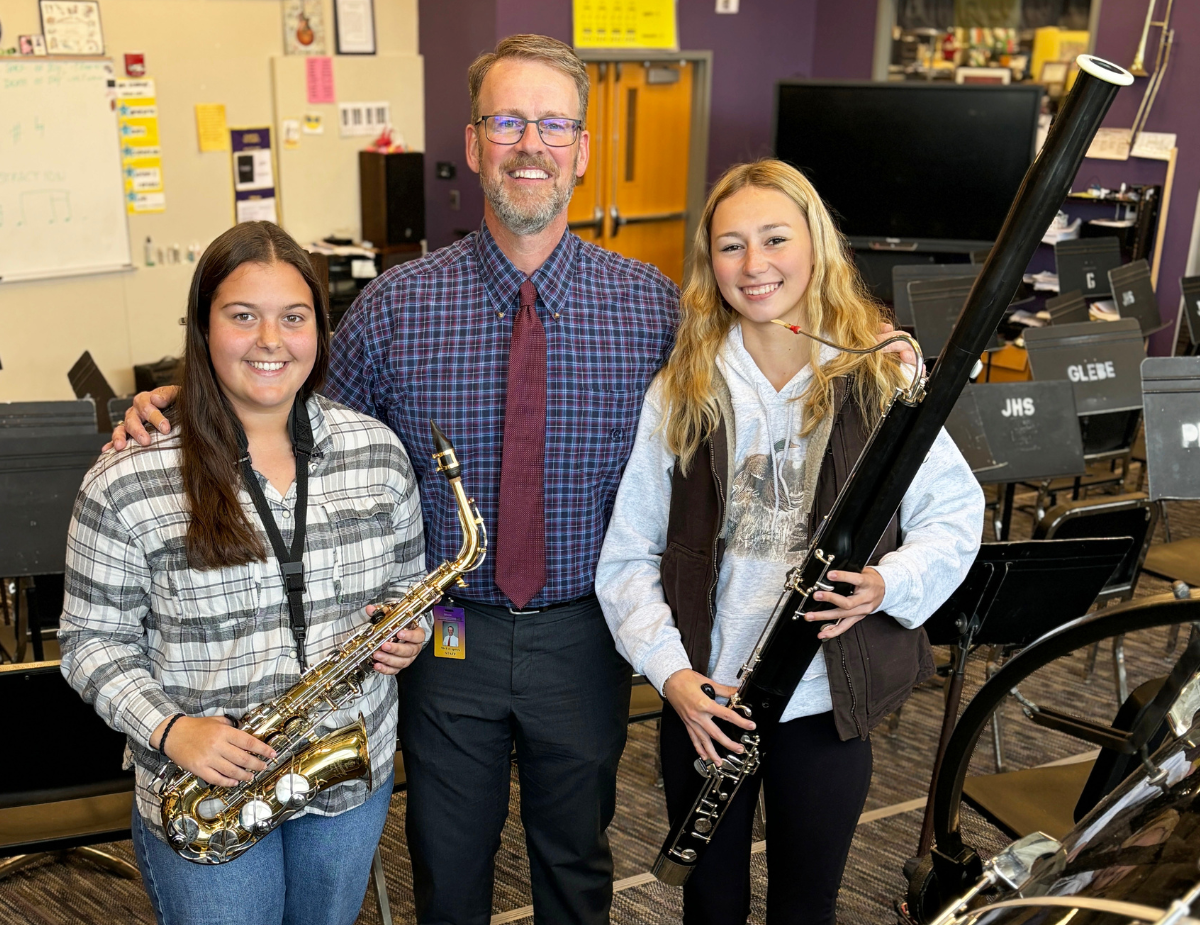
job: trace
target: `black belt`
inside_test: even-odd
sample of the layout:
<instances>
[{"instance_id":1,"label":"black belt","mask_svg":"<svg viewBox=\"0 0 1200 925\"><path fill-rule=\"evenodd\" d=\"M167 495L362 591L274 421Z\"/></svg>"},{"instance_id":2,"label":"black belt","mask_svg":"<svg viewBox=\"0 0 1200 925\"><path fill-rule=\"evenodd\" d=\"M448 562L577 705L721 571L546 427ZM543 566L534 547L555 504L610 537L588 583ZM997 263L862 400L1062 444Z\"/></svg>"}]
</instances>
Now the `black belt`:
<instances>
[{"instance_id":1,"label":"black belt","mask_svg":"<svg viewBox=\"0 0 1200 925\"><path fill-rule=\"evenodd\" d=\"M521 615L541 613L579 605L586 603L597 601L596 594L590 593L567 601L549 604L538 607L527 607L519 610L504 605L473 601L462 598L454 598L461 602L476 607L484 607L507 611L512 614Z\"/></svg>"}]
</instances>

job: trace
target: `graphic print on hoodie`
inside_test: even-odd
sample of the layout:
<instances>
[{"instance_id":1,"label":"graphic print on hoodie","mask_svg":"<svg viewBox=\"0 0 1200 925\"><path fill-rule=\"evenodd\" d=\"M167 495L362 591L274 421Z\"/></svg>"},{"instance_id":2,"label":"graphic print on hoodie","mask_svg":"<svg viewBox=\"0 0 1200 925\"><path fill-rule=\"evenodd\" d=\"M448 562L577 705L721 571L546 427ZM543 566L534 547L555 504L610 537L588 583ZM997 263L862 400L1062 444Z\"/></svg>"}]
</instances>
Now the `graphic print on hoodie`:
<instances>
[{"instance_id":1,"label":"graphic print on hoodie","mask_svg":"<svg viewBox=\"0 0 1200 925\"><path fill-rule=\"evenodd\" d=\"M742 461L731 483L729 497L727 553L779 561L792 561L794 557L802 557L808 546L807 515L811 502L803 494L805 464L801 444L786 437L775 442L772 455L757 453L746 456Z\"/></svg>"}]
</instances>

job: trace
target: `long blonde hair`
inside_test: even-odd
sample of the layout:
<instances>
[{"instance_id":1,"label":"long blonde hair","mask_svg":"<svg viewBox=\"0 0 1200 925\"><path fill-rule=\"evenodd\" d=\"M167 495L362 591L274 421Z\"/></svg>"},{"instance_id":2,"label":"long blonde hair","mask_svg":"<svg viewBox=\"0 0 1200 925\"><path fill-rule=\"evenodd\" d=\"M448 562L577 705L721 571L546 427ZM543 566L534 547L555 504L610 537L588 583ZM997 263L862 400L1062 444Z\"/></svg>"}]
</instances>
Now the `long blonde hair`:
<instances>
[{"instance_id":1,"label":"long blonde hair","mask_svg":"<svg viewBox=\"0 0 1200 925\"><path fill-rule=\"evenodd\" d=\"M727 169L711 190L695 237L690 278L681 296L681 321L673 350L660 375L666 401L665 437L668 448L676 455L685 474L699 446L715 430L719 414L712 384L717 352L738 316L723 300L712 267L711 226L716 207L728 197L748 187L779 191L794 201L807 221L812 244L813 272L803 297L806 328L846 347L873 347L885 309L870 296L848 256L848 246L813 186L800 171L779 160L765 159ZM823 366L819 362L819 348L814 346L811 383L800 397L804 411L801 435L807 435L832 409L832 380L852 374L854 396L869 417L877 416L906 379L894 354L855 355L842 352Z\"/></svg>"}]
</instances>

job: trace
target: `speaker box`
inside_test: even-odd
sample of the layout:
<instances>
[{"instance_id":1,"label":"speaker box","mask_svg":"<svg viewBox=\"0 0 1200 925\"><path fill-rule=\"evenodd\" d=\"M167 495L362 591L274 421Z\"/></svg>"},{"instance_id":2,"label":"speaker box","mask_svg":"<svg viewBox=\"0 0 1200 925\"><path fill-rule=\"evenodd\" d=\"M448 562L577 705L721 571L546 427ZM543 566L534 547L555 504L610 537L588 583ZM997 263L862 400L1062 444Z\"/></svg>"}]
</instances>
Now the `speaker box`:
<instances>
[{"instance_id":1,"label":"speaker box","mask_svg":"<svg viewBox=\"0 0 1200 925\"><path fill-rule=\"evenodd\" d=\"M418 243L425 237L425 214L423 154L419 152L383 153L362 150L359 154L362 238L377 248Z\"/></svg>"}]
</instances>

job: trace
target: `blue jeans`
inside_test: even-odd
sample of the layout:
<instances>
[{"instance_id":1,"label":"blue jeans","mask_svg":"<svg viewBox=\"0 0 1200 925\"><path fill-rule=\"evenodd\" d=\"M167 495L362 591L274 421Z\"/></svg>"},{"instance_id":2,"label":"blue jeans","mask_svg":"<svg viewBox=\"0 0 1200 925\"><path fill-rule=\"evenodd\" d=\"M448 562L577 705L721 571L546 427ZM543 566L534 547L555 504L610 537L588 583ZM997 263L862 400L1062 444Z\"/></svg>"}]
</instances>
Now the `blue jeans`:
<instances>
[{"instance_id":1,"label":"blue jeans","mask_svg":"<svg viewBox=\"0 0 1200 925\"><path fill-rule=\"evenodd\" d=\"M135 805L132 816L132 836L137 862L159 925L349 925L357 920L368 882L372 857L381 837L392 794L392 776L360 806L335 816L305 815L286 822L237 859L218 866L199 865L182 858L147 828Z\"/></svg>"}]
</instances>

